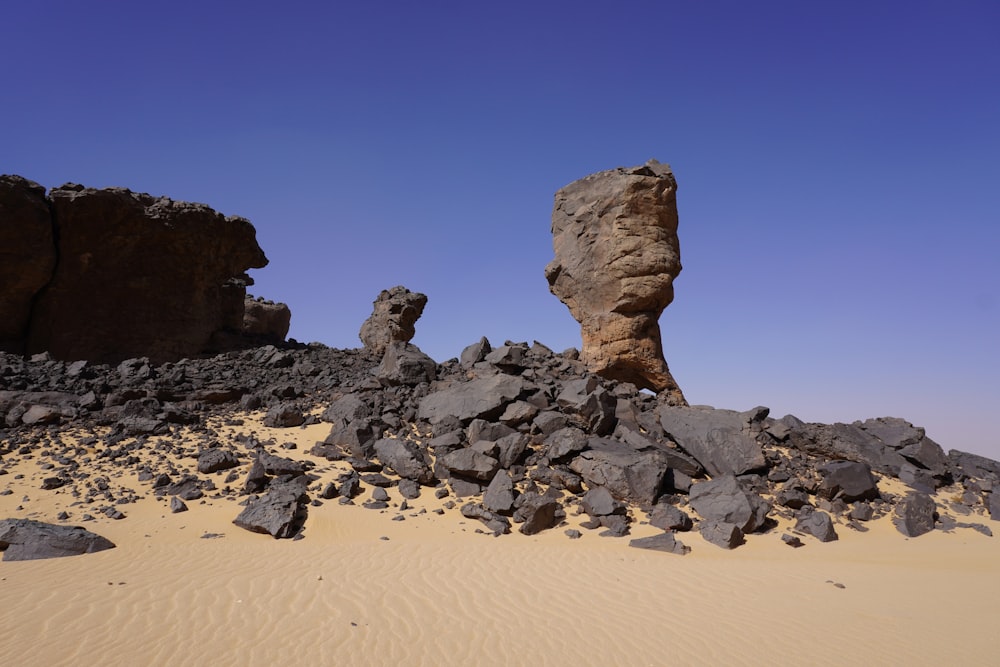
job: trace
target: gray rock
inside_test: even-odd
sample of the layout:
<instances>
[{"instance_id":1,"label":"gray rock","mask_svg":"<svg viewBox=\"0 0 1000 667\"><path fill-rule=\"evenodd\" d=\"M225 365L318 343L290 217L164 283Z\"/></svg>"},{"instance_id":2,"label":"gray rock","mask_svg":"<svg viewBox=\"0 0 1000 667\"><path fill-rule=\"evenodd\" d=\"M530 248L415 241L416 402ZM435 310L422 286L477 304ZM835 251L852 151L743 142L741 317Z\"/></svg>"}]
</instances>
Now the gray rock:
<instances>
[{"instance_id":1,"label":"gray rock","mask_svg":"<svg viewBox=\"0 0 1000 667\"><path fill-rule=\"evenodd\" d=\"M701 523L699 530L702 537L707 541L720 547L727 549L734 549L744 543L744 533L738 525L724 521L710 520Z\"/></svg>"},{"instance_id":2,"label":"gray rock","mask_svg":"<svg viewBox=\"0 0 1000 667\"><path fill-rule=\"evenodd\" d=\"M486 337L482 337L478 342L464 348L460 356L460 362L463 367L470 368L477 363L484 360L492 350L490 343Z\"/></svg>"},{"instance_id":3,"label":"gray rock","mask_svg":"<svg viewBox=\"0 0 1000 667\"><path fill-rule=\"evenodd\" d=\"M687 513L676 507L671 505L659 504L652 509L649 513L649 524L666 531L687 531L691 530L693 523L690 517Z\"/></svg>"},{"instance_id":4,"label":"gray rock","mask_svg":"<svg viewBox=\"0 0 1000 667\"><path fill-rule=\"evenodd\" d=\"M888 446L877 437L857 424L836 423L831 425L817 424L802 424L791 429L788 440L789 446L806 453L833 460L845 460L866 463L875 471L898 476L900 468L907 461L897 451Z\"/></svg>"},{"instance_id":5,"label":"gray rock","mask_svg":"<svg viewBox=\"0 0 1000 667\"><path fill-rule=\"evenodd\" d=\"M692 456L714 477L729 473L737 475L763 469L766 464L762 449L755 438L762 428L761 422L766 415L766 408L762 416L760 411L739 412L696 407L663 406L657 411L663 429L679 446Z\"/></svg>"},{"instance_id":6,"label":"gray rock","mask_svg":"<svg viewBox=\"0 0 1000 667\"><path fill-rule=\"evenodd\" d=\"M55 525L26 519L0 519L0 551L4 552L3 561L18 561L54 558L92 553L115 548L115 544L103 537L79 527Z\"/></svg>"},{"instance_id":7,"label":"gray rock","mask_svg":"<svg viewBox=\"0 0 1000 667\"><path fill-rule=\"evenodd\" d=\"M433 484L435 480L429 458L423 449L416 443L404 438L385 438L375 441L374 449L380 461L401 477L426 485Z\"/></svg>"},{"instance_id":8,"label":"gray rock","mask_svg":"<svg viewBox=\"0 0 1000 667\"><path fill-rule=\"evenodd\" d=\"M874 500L880 497L876 481L869 466L865 463L849 461L834 461L818 466L817 471L821 477L821 481L816 493L828 499L839 498L848 503L861 500Z\"/></svg>"},{"instance_id":9,"label":"gray rock","mask_svg":"<svg viewBox=\"0 0 1000 667\"><path fill-rule=\"evenodd\" d=\"M585 450L588 446L588 437L583 431L575 427L565 427L557 430L548 435L544 441L546 457L552 461L558 461Z\"/></svg>"},{"instance_id":10,"label":"gray rock","mask_svg":"<svg viewBox=\"0 0 1000 667\"><path fill-rule=\"evenodd\" d=\"M565 383L563 389L556 398L557 403L566 412L578 416L588 432L597 435L608 435L613 431L616 421L617 399L601 385L598 379L593 377L570 380Z\"/></svg>"},{"instance_id":11,"label":"gray rock","mask_svg":"<svg viewBox=\"0 0 1000 667\"><path fill-rule=\"evenodd\" d=\"M837 540L838 536L833 525L830 515L820 510L816 510L808 506L802 508L797 515L797 521L794 530L811 535L822 542L828 542Z\"/></svg>"},{"instance_id":12,"label":"gray rock","mask_svg":"<svg viewBox=\"0 0 1000 667\"><path fill-rule=\"evenodd\" d=\"M987 505L991 520L1000 521L1000 490L995 490L989 494L987 501Z\"/></svg>"},{"instance_id":13,"label":"gray rock","mask_svg":"<svg viewBox=\"0 0 1000 667\"><path fill-rule=\"evenodd\" d=\"M582 505L584 512L593 517L598 517L619 514L625 514L626 510L626 506L620 502L616 501L606 487L595 487L588 490L582 499Z\"/></svg>"},{"instance_id":14,"label":"gray rock","mask_svg":"<svg viewBox=\"0 0 1000 667\"><path fill-rule=\"evenodd\" d=\"M375 376L382 385L387 386L405 385L410 386L415 386L421 383L434 381L437 371L437 363L413 344L398 341L389 343L385 350L381 363L375 370Z\"/></svg>"},{"instance_id":15,"label":"gray rock","mask_svg":"<svg viewBox=\"0 0 1000 667\"><path fill-rule=\"evenodd\" d=\"M893 520L897 530L908 537L917 537L933 530L937 516L936 506L932 498L926 494L916 492L910 494L896 506L896 511Z\"/></svg>"},{"instance_id":16,"label":"gray rock","mask_svg":"<svg viewBox=\"0 0 1000 667\"><path fill-rule=\"evenodd\" d=\"M249 531L271 535L275 538L292 538L301 531L307 515L306 503L308 502L306 491L308 480L304 477L297 477L287 482L279 484L272 483L267 492L262 496L250 500L245 508L234 520L234 524Z\"/></svg>"},{"instance_id":17,"label":"gray rock","mask_svg":"<svg viewBox=\"0 0 1000 667\"><path fill-rule=\"evenodd\" d=\"M197 469L199 473L207 474L229 469L239 466L239 461L234 453L225 449L214 447L203 451L199 455L197 461Z\"/></svg>"},{"instance_id":18,"label":"gray rock","mask_svg":"<svg viewBox=\"0 0 1000 667\"><path fill-rule=\"evenodd\" d=\"M501 374L478 378L467 382L459 382L446 389L430 393L420 401L417 413L418 418L434 424L452 415L464 422L478 418L492 420L500 416L508 404L517 399L527 389L527 384L519 377Z\"/></svg>"},{"instance_id":19,"label":"gray rock","mask_svg":"<svg viewBox=\"0 0 1000 667\"><path fill-rule=\"evenodd\" d=\"M992 479L993 481L1000 480L1000 462L982 456L953 449L948 452L948 457L952 465L967 477Z\"/></svg>"},{"instance_id":20,"label":"gray rock","mask_svg":"<svg viewBox=\"0 0 1000 667\"><path fill-rule=\"evenodd\" d=\"M771 506L757 494L747 490L733 475L729 474L704 482L693 485L689 498L690 505L698 514L709 522L717 522L734 524L744 533L752 532L763 526Z\"/></svg>"},{"instance_id":21,"label":"gray rock","mask_svg":"<svg viewBox=\"0 0 1000 667\"><path fill-rule=\"evenodd\" d=\"M461 507L460 511L462 515L468 518L476 519L484 523L488 529L496 535L504 534L510 532L510 520L503 516L488 510L481 505L473 503L467 503Z\"/></svg>"},{"instance_id":22,"label":"gray rock","mask_svg":"<svg viewBox=\"0 0 1000 667\"><path fill-rule=\"evenodd\" d=\"M559 502L553 498L546 495L532 494L526 494L520 498L520 505L514 515L514 520L522 522L518 531L526 535L533 535L557 525L565 515Z\"/></svg>"},{"instance_id":23,"label":"gray rock","mask_svg":"<svg viewBox=\"0 0 1000 667\"><path fill-rule=\"evenodd\" d=\"M279 404L269 409L265 415L263 422L265 426L271 427L286 428L299 426L305 422L305 418L301 411L296 406L289 404Z\"/></svg>"},{"instance_id":24,"label":"gray rock","mask_svg":"<svg viewBox=\"0 0 1000 667\"><path fill-rule=\"evenodd\" d=\"M668 466L663 455L656 451L638 452L623 443L609 439L592 437L589 441L590 448L579 455L570 464L571 469L582 477L590 487L604 486L618 499L635 503L641 506L652 506L662 490Z\"/></svg>"},{"instance_id":25,"label":"gray rock","mask_svg":"<svg viewBox=\"0 0 1000 667\"><path fill-rule=\"evenodd\" d=\"M685 555L690 552L690 548L680 542L672 532L666 532L643 538L632 539L629 543L629 547L659 551L681 555Z\"/></svg>"},{"instance_id":26,"label":"gray rock","mask_svg":"<svg viewBox=\"0 0 1000 667\"><path fill-rule=\"evenodd\" d=\"M357 393L349 393L332 402L321 416L321 420L334 423L349 422L370 417L372 413L372 409L364 398Z\"/></svg>"},{"instance_id":27,"label":"gray rock","mask_svg":"<svg viewBox=\"0 0 1000 667\"><path fill-rule=\"evenodd\" d=\"M449 453L439 458L438 463L452 474L470 478L484 482L490 482L500 467L498 460L469 448L463 448Z\"/></svg>"},{"instance_id":28,"label":"gray rock","mask_svg":"<svg viewBox=\"0 0 1000 667\"><path fill-rule=\"evenodd\" d=\"M515 499L513 482L509 472L505 470L500 470L493 478L486 490L483 497L483 506L490 511L500 513L507 513L511 512L514 506Z\"/></svg>"},{"instance_id":29,"label":"gray rock","mask_svg":"<svg viewBox=\"0 0 1000 667\"><path fill-rule=\"evenodd\" d=\"M184 512L189 510L185 502L176 496L172 496L170 502L170 509L171 513L179 513Z\"/></svg>"}]
</instances>

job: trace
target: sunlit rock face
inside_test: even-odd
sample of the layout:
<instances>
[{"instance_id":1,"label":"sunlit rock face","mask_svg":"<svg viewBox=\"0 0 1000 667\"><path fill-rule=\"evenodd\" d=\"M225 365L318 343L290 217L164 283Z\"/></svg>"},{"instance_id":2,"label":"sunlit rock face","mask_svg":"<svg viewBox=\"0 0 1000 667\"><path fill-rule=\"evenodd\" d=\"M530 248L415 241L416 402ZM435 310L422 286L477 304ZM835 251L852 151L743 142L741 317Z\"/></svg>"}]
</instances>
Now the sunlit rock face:
<instances>
[{"instance_id":1,"label":"sunlit rock face","mask_svg":"<svg viewBox=\"0 0 1000 667\"><path fill-rule=\"evenodd\" d=\"M658 319L674 298L673 282L681 270L679 243L677 234L676 181L669 166L652 160L641 166L598 172L570 184L556 192L552 223L555 258L544 270L552 293L565 304L582 327L582 359L593 372L658 392L668 404L687 404L664 359Z\"/></svg>"}]
</instances>

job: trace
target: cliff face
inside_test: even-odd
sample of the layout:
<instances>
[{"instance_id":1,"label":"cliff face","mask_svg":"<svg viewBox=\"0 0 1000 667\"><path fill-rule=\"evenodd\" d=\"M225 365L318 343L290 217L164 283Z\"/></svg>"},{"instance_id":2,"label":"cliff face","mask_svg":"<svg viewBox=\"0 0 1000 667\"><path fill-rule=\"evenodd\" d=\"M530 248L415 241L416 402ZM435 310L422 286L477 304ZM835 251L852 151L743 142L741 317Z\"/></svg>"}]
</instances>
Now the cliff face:
<instances>
[{"instance_id":1,"label":"cliff face","mask_svg":"<svg viewBox=\"0 0 1000 667\"><path fill-rule=\"evenodd\" d=\"M555 258L544 270L552 293L565 303L581 326L583 343L582 358L590 370L608 377L664 393L669 404L686 405L683 394L671 375L663 355L658 319L674 298L673 281L682 269L677 232L676 181L669 167L652 160L645 165L600 172L571 183L556 193L551 225Z\"/></svg>"},{"instance_id":2,"label":"cliff face","mask_svg":"<svg viewBox=\"0 0 1000 667\"><path fill-rule=\"evenodd\" d=\"M4 350L31 353L46 351L59 360L86 359L95 363L115 362L142 355L160 363L231 346L244 328L246 286L253 282L244 272L268 264L248 219L224 216L204 205L170 200L120 188L96 189L70 184L51 190L47 200L41 187L18 177L3 177L0 216L0 234L5 234L5 253L12 258L10 265L31 268L17 273L19 280L7 280L7 261L0 285L0 321L9 322L0 341Z\"/></svg>"}]
</instances>

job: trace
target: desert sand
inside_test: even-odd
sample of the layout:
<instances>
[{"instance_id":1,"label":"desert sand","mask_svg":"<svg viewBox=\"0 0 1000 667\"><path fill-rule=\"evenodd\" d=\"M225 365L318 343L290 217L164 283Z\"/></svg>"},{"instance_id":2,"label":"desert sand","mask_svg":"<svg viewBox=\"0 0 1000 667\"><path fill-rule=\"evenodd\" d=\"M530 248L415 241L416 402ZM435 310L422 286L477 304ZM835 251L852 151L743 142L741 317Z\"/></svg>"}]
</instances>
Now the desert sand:
<instances>
[{"instance_id":1,"label":"desert sand","mask_svg":"<svg viewBox=\"0 0 1000 667\"><path fill-rule=\"evenodd\" d=\"M1000 595L1000 541L967 528L906 539L887 518L871 523L863 534L838 524L839 541L824 544L803 535L804 548L790 548L779 539L787 526L749 537L746 544L730 552L707 543L696 532L678 535L693 551L684 557L628 547L629 538L607 538L583 529L583 538L569 539L564 528L578 527L581 517L569 515L568 525L529 537L516 533L494 538L427 489L401 513L393 490L390 510L372 510L331 500L311 509L302 540L279 540L237 528L231 521L241 509L233 498L209 497L188 503L189 511L171 515L166 499L151 495L121 508L128 518L79 522L85 512L64 489L40 490L43 472L31 458L11 464L0 480L0 518L25 518L82 525L118 544L113 550L62 559L0 563L0 665L525 665L845 665L995 664L995 608ZM326 423L291 429L265 429L257 416L241 426L214 425L222 438L239 431L296 445L295 458L309 458L305 451L328 432ZM339 465L315 458L319 476L331 476ZM636 521L632 538L660 532ZM71 519L58 522L55 515L66 510ZM193 468L193 458L177 464Z\"/></svg>"}]
</instances>

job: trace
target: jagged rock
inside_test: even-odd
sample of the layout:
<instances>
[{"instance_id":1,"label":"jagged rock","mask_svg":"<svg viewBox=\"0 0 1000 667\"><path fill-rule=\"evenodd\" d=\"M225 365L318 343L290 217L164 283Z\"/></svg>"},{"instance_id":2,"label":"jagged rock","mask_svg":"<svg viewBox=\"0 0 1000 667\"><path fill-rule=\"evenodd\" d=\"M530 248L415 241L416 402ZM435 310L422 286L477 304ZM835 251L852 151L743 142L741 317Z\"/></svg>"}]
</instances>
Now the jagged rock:
<instances>
[{"instance_id":1,"label":"jagged rock","mask_svg":"<svg viewBox=\"0 0 1000 667\"><path fill-rule=\"evenodd\" d=\"M817 424L804 424L800 422L790 429L787 442L792 448L828 459L836 460L841 459L868 464L874 470L898 477L901 466L907 462L901 454L887 445L874 434L860 427L860 423L852 424L835 423L831 425Z\"/></svg>"},{"instance_id":2,"label":"jagged rock","mask_svg":"<svg viewBox=\"0 0 1000 667\"><path fill-rule=\"evenodd\" d=\"M408 343L415 334L414 324L420 317L427 302L427 296L419 293L411 292L403 286L396 286L388 290L382 290L373 303L373 312L360 329L359 336L366 348L376 355L383 355L391 342Z\"/></svg>"},{"instance_id":3,"label":"jagged rock","mask_svg":"<svg viewBox=\"0 0 1000 667\"><path fill-rule=\"evenodd\" d=\"M243 317L241 330L244 335L255 339L277 343L285 340L290 326L291 313L289 307L283 303L278 303L246 295L244 303Z\"/></svg>"},{"instance_id":4,"label":"jagged rock","mask_svg":"<svg viewBox=\"0 0 1000 667\"><path fill-rule=\"evenodd\" d=\"M464 448L449 453L439 458L438 463L452 474L485 482L490 482L501 466L498 460L469 448Z\"/></svg>"},{"instance_id":5,"label":"jagged rock","mask_svg":"<svg viewBox=\"0 0 1000 667\"><path fill-rule=\"evenodd\" d=\"M553 432L544 440L546 457L552 461L557 461L579 453L588 448L588 436L581 430L575 427L564 427Z\"/></svg>"},{"instance_id":6,"label":"jagged rock","mask_svg":"<svg viewBox=\"0 0 1000 667\"><path fill-rule=\"evenodd\" d=\"M210 448L200 453L197 460L197 469L199 473L207 474L236 467L239 465L239 461L235 454L229 450L218 448Z\"/></svg>"},{"instance_id":7,"label":"jagged rock","mask_svg":"<svg viewBox=\"0 0 1000 667\"><path fill-rule=\"evenodd\" d=\"M115 548L115 544L103 537L79 527L54 525L27 519L0 519L0 551L4 552L3 561L18 561L54 558L99 552L108 549Z\"/></svg>"},{"instance_id":8,"label":"jagged rock","mask_svg":"<svg viewBox=\"0 0 1000 667\"><path fill-rule=\"evenodd\" d=\"M747 490L733 474L727 474L709 481L697 483L692 486L689 498L690 506L705 520L735 524L743 533L750 533L764 525L770 506L765 500L755 493Z\"/></svg>"},{"instance_id":9,"label":"jagged rock","mask_svg":"<svg viewBox=\"0 0 1000 667\"><path fill-rule=\"evenodd\" d=\"M483 506L490 511L500 513L508 513L512 511L515 501L514 486L513 481L508 471L502 469L493 478L486 490L483 496Z\"/></svg>"},{"instance_id":10,"label":"jagged rock","mask_svg":"<svg viewBox=\"0 0 1000 667\"><path fill-rule=\"evenodd\" d=\"M313 467L313 463L308 461L298 461L284 457L273 455L265 451L260 451L257 456L257 460L263 465L266 474L277 477L285 475L292 476L304 475L307 471Z\"/></svg>"},{"instance_id":11,"label":"jagged rock","mask_svg":"<svg viewBox=\"0 0 1000 667\"><path fill-rule=\"evenodd\" d=\"M53 227L44 188L38 184L18 176L4 175L0 177L0 350L18 353L23 352L30 321L32 305L35 296L51 279L56 263L56 251L53 238Z\"/></svg>"},{"instance_id":12,"label":"jagged rock","mask_svg":"<svg viewBox=\"0 0 1000 667\"><path fill-rule=\"evenodd\" d=\"M533 535L557 525L565 515L559 502L555 499L548 496L535 493L522 495L518 500L519 505L514 515L514 520L521 523L518 531L525 535Z\"/></svg>"},{"instance_id":13,"label":"jagged rock","mask_svg":"<svg viewBox=\"0 0 1000 667\"><path fill-rule=\"evenodd\" d=\"M583 497L581 502L584 512L594 518L626 513L626 506L614 499L609 490L601 485L588 490Z\"/></svg>"},{"instance_id":14,"label":"jagged rock","mask_svg":"<svg viewBox=\"0 0 1000 667\"><path fill-rule=\"evenodd\" d=\"M450 416L465 422L475 419L484 419L491 420L499 417L508 404L517 399L526 388L526 382L519 377L501 374L474 379L468 382L459 382L450 387L429 394L420 401L417 414L419 418L435 424Z\"/></svg>"},{"instance_id":15,"label":"jagged rock","mask_svg":"<svg viewBox=\"0 0 1000 667\"><path fill-rule=\"evenodd\" d=\"M582 359L591 371L661 393L673 404L686 405L683 395L673 378L664 359L658 319L674 297L673 282L681 269L677 231L676 182L669 166L651 160L644 166L623 168L592 174L557 191L551 220L555 258L544 268L550 291L564 303L581 326L583 345Z\"/></svg>"},{"instance_id":16,"label":"jagged rock","mask_svg":"<svg viewBox=\"0 0 1000 667\"><path fill-rule=\"evenodd\" d=\"M414 386L424 382L431 382L435 379L437 366L436 362L414 345L405 342L391 341L386 345L381 363L375 371L375 375L379 382L385 386L405 385Z\"/></svg>"},{"instance_id":17,"label":"jagged rock","mask_svg":"<svg viewBox=\"0 0 1000 667\"><path fill-rule=\"evenodd\" d=\"M693 522L689 515L680 509L672 505L658 504L649 512L649 524L666 531L689 531L693 526Z\"/></svg>"},{"instance_id":18,"label":"jagged rock","mask_svg":"<svg viewBox=\"0 0 1000 667\"><path fill-rule=\"evenodd\" d=\"M642 506L652 506L661 492L668 467L664 457L657 451L639 452L620 442L604 438L593 437L588 441L589 449L580 453L570 464L572 470L582 476L590 487L604 486L618 499L633 502Z\"/></svg>"},{"instance_id":19,"label":"jagged rock","mask_svg":"<svg viewBox=\"0 0 1000 667\"><path fill-rule=\"evenodd\" d=\"M460 362L463 367L468 368L485 359L492 350L489 340L483 336L478 342L464 348L460 356Z\"/></svg>"},{"instance_id":20,"label":"jagged rock","mask_svg":"<svg viewBox=\"0 0 1000 667\"><path fill-rule=\"evenodd\" d=\"M744 532L739 525L729 522L714 519L700 523L699 532L705 540L720 547L727 549L734 549L744 543Z\"/></svg>"},{"instance_id":21,"label":"jagged rock","mask_svg":"<svg viewBox=\"0 0 1000 667\"><path fill-rule=\"evenodd\" d=\"M897 505L893 520L897 530L908 537L917 537L933 530L937 516L936 506L933 499L927 494L916 492L910 494Z\"/></svg>"},{"instance_id":22,"label":"jagged rock","mask_svg":"<svg viewBox=\"0 0 1000 667\"><path fill-rule=\"evenodd\" d=\"M482 505L478 505L474 503L467 503L461 507L460 511L463 516L476 519L484 523L488 529L496 535L501 535L510 532L510 520L503 516L485 509Z\"/></svg>"},{"instance_id":23,"label":"jagged rock","mask_svg":"<svg viewBox=\"0 0 1000 667\"><path fill-rule=\"evenodd\" d=\"M861 500L874 500L880 496L876 481L869 466L864 463L849 461L834 461L818 466L817 471L821 477L821 481L817 489L817 494L828 499L838 498L848 503Z\"/></svg>"},{"instance_id":24,"label":"jagged rock","mask_svg":"<svg viewBox=\"0 0 1000 667\"><path fill-rule=\"evenodd\" d=\"M988 496L987 505L991 520L1000 521L1000 490L995 490Z\"/></svg>"},{"instance_id":25,"label":"jagged rock","mask_svg":"<svg viewBox=\"0 0 1000 667\"><path fill-rule=\"evenodd\" d=\"M196 355L216 346L215 338L228 332L238 335L242 327L245 286L251 282L244 271L265 266L268 262L255 239L254 227L244 218L224 216L203 205L158 198L120 188L96 190L69 183L49 192L50 209L59 229L56 235L58 262L51 280L38 295L32 310L27 347L29 352L49 351L57 359L86 359L93 363L115 362L132 357L147 356L155 363Z\"/></svg>"},{"instance_id":26,"label":"jagged rock","mask_svg":"<svg viewBox=\"0 0 1000 667\"><path fill-rule=\"evenodd\" d=\"M680 542L672 532L666 532L648 537L629 540L629 547L659 551L681 555L685 555L690 552L690 548Z\"/></svg>"},{"instance_id":27,"label":"jagged rock","mask_svg":"<svg viewBox=\"0 0 1000 667\"><path fill-rule=\"evenodd\" d=\"M430 464L430 459L418 444L404 438L384 438L377 440L374 444L374 450L381 462L390 468L399 476L425 485L434 483L435 479Z\"/></svg>"},{"instance_id":28,"label":"jagged rock","mask_svg":"<svg viewBox=\"0 0 1000 667\"><path fill-rule=\"evenodd\" d=\"M871 520L874 514L874 510L870 504L866 502L855 502L849 514L849 518L853 520L866 522Z\"/></svg>"},{"instance_id":29,"label":"jagged rock","mask_svg":"<svg viewBox=\"0 0 1000 667\"><path fill-rule=\"evenodd\" d=\"M297 406L290 404L279 404L269 409L265 415L263 422L265 426L279 428L289 428L299 426L305 422L305 417Z\"/></svg>"},{"instance_id":30,"label":"jagged rock","mask_svg":"<svg viewBox=\"0 0 1000 667\"><path fill-rule=\"evenodd\" d=\"M307 501L306 490L308 478L300 476L283 483L272 483L264 495L249 501L245 509L234 519L233 524L252 532L268 534L275 538L292 538L301 531L307 514L306 505Z\"/></svg>"},{"instance_id":31,"label":"jagged rock","mask_svg":"<svg viewBox=\"0 0 1000 667\"><path fill-rule=\"evenodd\" d=\"M762 449L756 438L762 427L761 423L767 415L767 408L757 408L744 412L697 407L663 406L657 412L663 430L682 448L691 455L714 477L729 473L738 475L764 468L766 464Z\"/></svg>"},{"instance_id":32,"label":"jagged rock","mask_svg":"<svg viewBox=\"0 0 1000 667\"><path fill-rule=\"evenodd\" d=\"M184 512L189 510L185 502L177 496L173 496L170 500L170 509L171 513L179 513Z\"/></svg>"},{"instance_id":33,"label":"jagged rock","mask_svg":"<svg viewBox=\"0 0 1000 667\"><path fill-rule=\"evenodd\" d=\"M597 378L590 377L568 381L557 397L557 403L565 411L571 414L579 416L585 429L590 433L597 435L609 435L614 428L617 399L601 385Z\"/></svg>"},{"instance_id":34,"label":"jagged rock","mask_svg":"<svg viewBox=\"0 0 1000 667\"><path fill-rule=\"evenodd\" d=\"M966 477L990 479L994 481L1000 481L1000 462L982 456L953 449L948 452L948 457L952 465Z\"/></svg>"},{"instance_id":35,"label":"jagged rock","mask_svg":"<svg viewBox=\"0 0 1000 667\"><path fill-rule=\"evenodd\" d=\"M357 458L368 458L374 454L375 430L369 420L360 419L344 423L335 423L328 435L324 440L324 444L334 446L349 456Z\"/></svg>"},{"instance_id":36,"label":"jagged rock","mask_svg":"<svg viewBox=\"0 0 1000 667\"><path fill-rule=\"evenodd\" d=\"M838 536L833 525L830 515L823 511L814 509L810 506L805 506L798 511L795 530L804 533L814 536L821 542L828 542L837 540Z\"/></svg>"}]
</instances>

